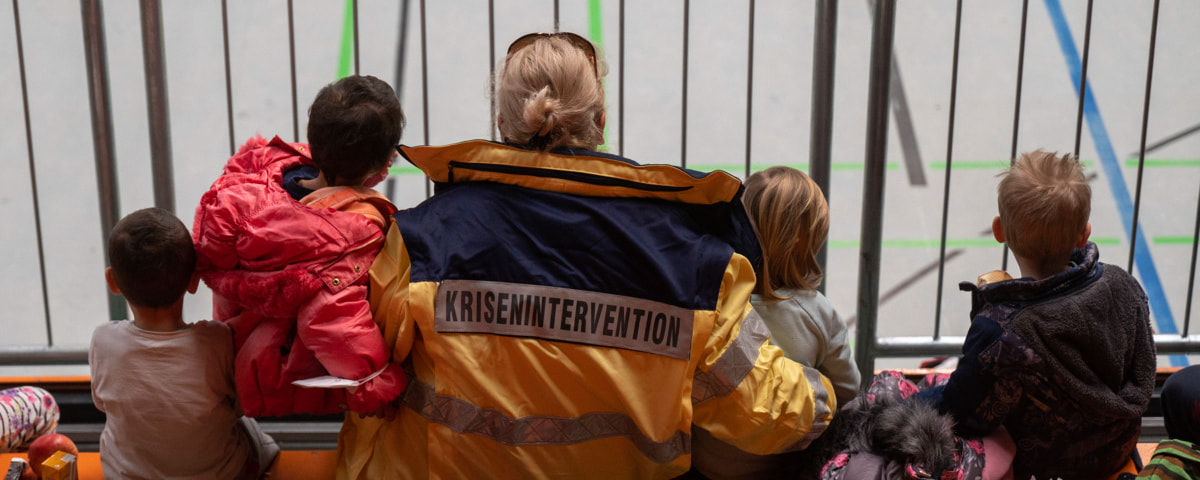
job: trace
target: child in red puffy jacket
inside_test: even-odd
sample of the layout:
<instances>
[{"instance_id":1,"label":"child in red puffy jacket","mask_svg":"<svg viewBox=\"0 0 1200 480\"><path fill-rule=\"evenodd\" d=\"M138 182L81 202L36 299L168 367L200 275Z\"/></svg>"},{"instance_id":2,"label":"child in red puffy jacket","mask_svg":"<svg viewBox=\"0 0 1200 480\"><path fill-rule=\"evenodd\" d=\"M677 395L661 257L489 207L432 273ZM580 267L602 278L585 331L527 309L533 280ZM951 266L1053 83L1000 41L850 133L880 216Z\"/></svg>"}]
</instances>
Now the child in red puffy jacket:
<instances>
[{"instance_id":1,"label":"child in red puffy jacket","mask_svg":"<svg viewBox=\"0 0 1200 480\"><path fill-rule=\"evenodd\" d=\"M253 137L227 162L224 171L200 200L193 231L201 276L214 293L214 318L232 327L236 351L235 377L242 408L248 416L276 416L296 413L321 414L348 411L372 414L402 394L408 380L398 364L391 363L381 332L373 320L367 298L368 269L382 246L394 207L384 196L370 188L385 179L404 125L404 114L393 89L384 82L372 76L349 76L321 89L309 110L308 145ZM330 376L329 388L306 388L292 382Z\"/></svg>"}]
</instances>

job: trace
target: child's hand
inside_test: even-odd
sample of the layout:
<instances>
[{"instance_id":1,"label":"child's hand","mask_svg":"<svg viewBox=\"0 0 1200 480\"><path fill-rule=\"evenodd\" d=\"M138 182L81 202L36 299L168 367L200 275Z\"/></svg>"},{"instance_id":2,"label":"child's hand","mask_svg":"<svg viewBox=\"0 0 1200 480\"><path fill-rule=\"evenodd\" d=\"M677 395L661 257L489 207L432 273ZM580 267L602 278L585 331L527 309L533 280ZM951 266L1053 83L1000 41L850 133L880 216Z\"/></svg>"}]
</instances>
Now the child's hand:
<instances>
[{"instance_id":1,"label":"child's hand","mask_svg":"<svg viewBox=\"0 0 1200 480\"><path fill-rule=\"evenodd\" d=\"M378 374L353 390L348 389L346 397L349 410L360 413L364 419L366 415L379 416L384 413L386 409L392 409L392 417L399 404L397 399L401 397L409 382L400 364L391 363ZM396 404L390 407L388 403Z\"/></svg>"}]
</instances>

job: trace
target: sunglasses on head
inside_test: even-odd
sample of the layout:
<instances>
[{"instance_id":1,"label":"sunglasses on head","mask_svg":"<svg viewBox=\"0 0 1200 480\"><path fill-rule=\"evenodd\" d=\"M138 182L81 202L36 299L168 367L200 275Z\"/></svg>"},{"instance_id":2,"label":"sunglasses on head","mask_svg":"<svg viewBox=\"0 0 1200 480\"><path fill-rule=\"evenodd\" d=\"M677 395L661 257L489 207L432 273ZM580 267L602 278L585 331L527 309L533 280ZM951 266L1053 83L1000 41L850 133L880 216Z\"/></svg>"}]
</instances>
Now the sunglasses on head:
<instances>
[{"instance_id":1,"label":"sunglasses on head","mask_svg":"<svg viewBox=\"0 0 1200 480\"><path fill-rule=\"evenodd\" d=\"M568 32L558 32L556 33L532 33L524 35L518 38L508 47L507 54L510 56L514 53L530 45L540 38L561 38L566 40L584 53L592 63L594 74L599 78L598 73L596 56L596 52L593 44L586 39L576 34Z\"/></svg>"}]
</instances>

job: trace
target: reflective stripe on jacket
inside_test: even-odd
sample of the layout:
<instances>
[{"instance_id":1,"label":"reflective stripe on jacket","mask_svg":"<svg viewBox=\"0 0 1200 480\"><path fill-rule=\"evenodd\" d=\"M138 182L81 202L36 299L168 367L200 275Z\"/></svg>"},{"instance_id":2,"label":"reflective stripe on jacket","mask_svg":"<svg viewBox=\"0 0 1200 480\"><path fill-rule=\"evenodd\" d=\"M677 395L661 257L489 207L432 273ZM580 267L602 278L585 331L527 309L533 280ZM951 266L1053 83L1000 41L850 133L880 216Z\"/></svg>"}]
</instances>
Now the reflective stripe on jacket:
<instances>
[{"instance_id":1,"label":"reflective stripe on jacket","mask_svg":"<svg viewBox=\"0 0 1200 480\"><path fill-rule=\"evenodd\" d=\"M837 404L827 378L788 359L767 342L769 332L748 303L755 281L753 265L762 255L740 202L741 182L722 172L702 174L668 166L640 166L619 157L581 151L534 152L481 140L440 147L404 148L402 154L436 181L438 194L418 207L397 213L383 249L371 269L371 305L395 360L405 359L414 376L395 421L348 415L339 438L338 478L670 478L686 472L690 463L690 431L693 423L748 452L767 454L803 448L823 430Z\"/></svg>"}]
</instances>

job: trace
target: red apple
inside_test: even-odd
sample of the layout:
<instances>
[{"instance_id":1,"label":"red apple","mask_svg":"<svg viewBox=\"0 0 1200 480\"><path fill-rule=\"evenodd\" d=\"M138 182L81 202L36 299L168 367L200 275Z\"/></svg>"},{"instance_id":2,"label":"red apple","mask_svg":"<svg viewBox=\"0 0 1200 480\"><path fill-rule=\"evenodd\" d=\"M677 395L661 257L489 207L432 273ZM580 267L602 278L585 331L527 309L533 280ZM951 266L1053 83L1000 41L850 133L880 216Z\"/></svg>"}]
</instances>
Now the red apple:
<instances>
[{"instance_id":1,"label":"red apple","mask_svg":"<svg viewBox=\"0 0 1200 480\"><path fill-rule=\"evenodd\" d=\"M27 455L34 472L40 473L40 468L42 463L56 452L61 451L65 451L74 455L78 455L78 450L76 446L70 438L64 435L55 433L49 433L41 436L37 438L30 444Z\"/></svg>"}]
</instances>

